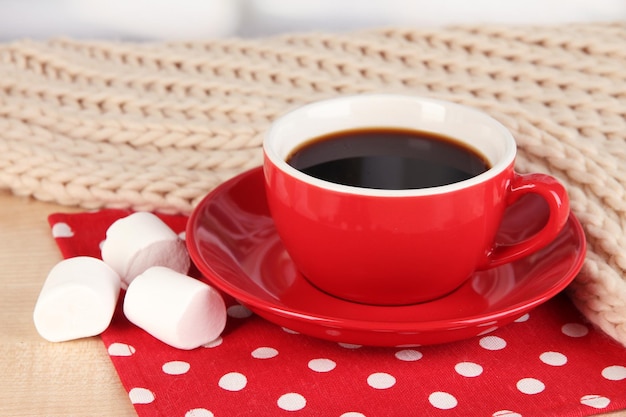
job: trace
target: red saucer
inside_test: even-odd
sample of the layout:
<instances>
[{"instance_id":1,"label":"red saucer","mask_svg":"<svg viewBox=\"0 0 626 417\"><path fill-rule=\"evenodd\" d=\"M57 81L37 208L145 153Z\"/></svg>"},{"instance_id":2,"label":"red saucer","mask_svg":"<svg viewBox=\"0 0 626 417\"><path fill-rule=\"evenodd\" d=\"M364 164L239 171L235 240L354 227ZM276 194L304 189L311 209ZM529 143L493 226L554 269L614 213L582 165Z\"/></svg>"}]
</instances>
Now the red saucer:
<instances>
[{"instance_id":1,"label":"red saucer","mask_svg":"<svg viewBox=\"0 0 626 417\"><path fill-rule=\"evenodd\" d=\"M296 269L277 235L266 204L262 168L254 168L222 184L202 200L191 215L187 225L186 238L191 258L209 283L235 298L255 313L280 326L305 334L333 341L366 345L393 346L412 344L426 345L454 341L488 333L520 317L533 308L555 296L572 281L582 266L585 254L585 239L581 225L573 214L556 240L547 247L524 259L492 269L475 273L465 284L452 293L435 301L399 307L374 306L354 303L331 296L312 286ZM526 198L508 211L498 239L501 244L518 240L540 228L546 211L542 200Z\"/></svg>"}]
</instances>

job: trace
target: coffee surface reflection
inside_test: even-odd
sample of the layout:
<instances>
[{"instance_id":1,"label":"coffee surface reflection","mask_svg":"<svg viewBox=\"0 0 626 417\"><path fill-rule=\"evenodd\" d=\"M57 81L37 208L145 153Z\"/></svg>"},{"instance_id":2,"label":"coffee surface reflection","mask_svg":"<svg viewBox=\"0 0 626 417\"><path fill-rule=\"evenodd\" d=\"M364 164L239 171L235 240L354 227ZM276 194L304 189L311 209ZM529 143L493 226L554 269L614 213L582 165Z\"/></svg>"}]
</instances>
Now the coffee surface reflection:
<instances>
[{"instance_id":1,"label":"coffee surface reflection","mask_svg":"<svg viewBox=\"0 0 626 417\"><path fill-rule=\"evenodd\" d=\"M489 164L484 156L477 151L447 136L412 130L380 128L376 129L369 128L344 131L311 139L293 152L286 160L291 166L311 176L334 183L365 188L384 189L414 189L435 187L459 182L476 176L489 169Z\"/></svg>"}]
</instances>

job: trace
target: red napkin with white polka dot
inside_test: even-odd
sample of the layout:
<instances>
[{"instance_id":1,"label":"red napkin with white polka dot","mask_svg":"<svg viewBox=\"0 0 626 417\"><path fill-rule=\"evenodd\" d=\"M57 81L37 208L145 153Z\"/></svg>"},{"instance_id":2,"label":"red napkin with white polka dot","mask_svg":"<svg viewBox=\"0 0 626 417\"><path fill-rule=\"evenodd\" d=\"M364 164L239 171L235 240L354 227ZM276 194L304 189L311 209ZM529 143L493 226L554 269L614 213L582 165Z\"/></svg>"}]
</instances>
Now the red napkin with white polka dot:
<instances>
[{"instance_id":1,"label":"red napkin with white polka dot","mask_svg":"<svg viewBox=\"0 0 626 417\"><path fill-rule=\"evenodd\" d=\"M397 348L379 348L333 343L289 332L255 315L228 297L228 324L221 338L210 344L191 351L184 351L169 347L128 322L119 307L109 328L101 336L122 382L140 417L300 416L370 417L385 416L576 416L597 414L626 408L626 350L588 324L564 295L559 295L511 324L485 336L443 345ZM52 233L64 257L84 255L100 257L100 246L109 224L131 213L117 209L75 214L56 213L49 216ZM184 234L187 217L159 215L175 232Z\"/></svg>"}]
</instances>

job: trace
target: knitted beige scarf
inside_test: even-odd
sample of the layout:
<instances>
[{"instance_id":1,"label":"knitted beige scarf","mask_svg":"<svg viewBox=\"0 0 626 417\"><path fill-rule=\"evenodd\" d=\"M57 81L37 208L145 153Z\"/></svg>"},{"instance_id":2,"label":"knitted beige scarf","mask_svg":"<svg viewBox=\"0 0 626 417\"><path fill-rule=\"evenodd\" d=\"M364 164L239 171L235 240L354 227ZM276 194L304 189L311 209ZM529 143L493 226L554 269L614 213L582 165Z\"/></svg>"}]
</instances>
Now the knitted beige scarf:
<instances>
[{"instance_id":1,"label":"knitted beige scarf","mask_svg":"<svg viewBox=\"0 0 626 417\"><path fill-rule=\"evenodd\" d=\"M584 226L589 246L584 268L569 289L570 296L589 320L626 346L626 25L609 25L571 25L556 27L466 27L421 30L393 28L341 34L300 34L253 40L227 39L202 42L152 43L147 44L58 40L44 42L24 41L0 45L0 186L20 195L88 208L118 207L188 213L209 190L237 173L261 164L261 134L276 116L299 104L340 94L377 91L421 94L478 107L504 122L513 132L519 144L518 171L550 172L568 186L572 208Z\"/></svg>"}]
</instances>

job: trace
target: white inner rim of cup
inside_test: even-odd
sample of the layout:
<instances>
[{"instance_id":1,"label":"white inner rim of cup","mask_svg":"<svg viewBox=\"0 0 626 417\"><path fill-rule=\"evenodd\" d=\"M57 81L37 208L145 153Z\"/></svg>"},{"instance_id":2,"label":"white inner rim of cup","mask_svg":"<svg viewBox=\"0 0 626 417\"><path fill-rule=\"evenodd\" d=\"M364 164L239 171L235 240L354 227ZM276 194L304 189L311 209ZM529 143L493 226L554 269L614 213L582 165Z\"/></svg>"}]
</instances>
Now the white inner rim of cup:
<instances>
[{"instance_id":1,"label":"white inner rim of cup","mask_svg":"<svg viewBox=\"0 0 626 417\"><path fill-rule=\"evenodd\" d=\"M385 94L362 94L319 101L300 107L284 115L274 122L264 138L263 147L267 158L282 171L302 181L322 188L339 192L375 196L415 196L439 194L469 187L488 180L501 172L515 160L516 144L510 132L499 122L481 111L454 103L416 96ZM389 189L378 189L350 186L322 180L306 174L289 165L286 161L293 151L312 139L335 132L369 127L374 128L390 127L438 133L452 138L478 151L487 158L491 168L483 173L466 180L446 185L426 188L393 190Z\"/></svg>"}]
</instances>

